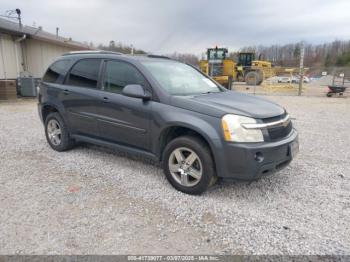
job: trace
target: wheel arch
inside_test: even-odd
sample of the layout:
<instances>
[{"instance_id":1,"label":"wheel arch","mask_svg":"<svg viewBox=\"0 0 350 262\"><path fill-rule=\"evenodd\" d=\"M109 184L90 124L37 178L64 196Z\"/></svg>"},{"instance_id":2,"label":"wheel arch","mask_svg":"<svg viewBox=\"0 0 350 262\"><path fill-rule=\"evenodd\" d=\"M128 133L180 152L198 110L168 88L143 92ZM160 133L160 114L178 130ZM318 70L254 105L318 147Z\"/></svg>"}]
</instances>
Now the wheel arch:
<instances>
[{"instance_id":1,"label":"wheel arch","mask_svg":"<svg viewBox=\"0 0 350 262\"><path fill-rule=\"evenodd\" d=\"M56 112L61 114L59 110L56 106L50 104L47 104L43 105L41 109L42 119L45 124L45 121L47 117L50 113Z\"/></svg>"},{"instance_id":2,"label":"wheel arch","mask_svg":"<svg viewBox=\"0 0 350 262\"><path fill-rule=\"evenodd\" d=\"M211 141L210 137L205 133L200 130L196 127L186 124L175 124L166 127L162 130L159 137L158 148L157 152L159 156L159 160L162 161L164 150L167 144L174 139L178 137L187 135L192 136L190 135L195 136L203 141L208 147L214 162L214 166L216 167L217 162L215 158L214 150L214 146Z\"/></svg>"},{"instance_id":3,"label":"wheel arch","mask_svg":"<svg viewBox=\"0 0 350 262\"><path fill-rule=\"evenodd\" d=\"M59 105L52 103L46 102L41 105L41 114L43 122L45 123L46 118L50 113L55 112L59 113L63 119L64 121L65 115L64 116L65 111L64 108L60 107Z\"/></svg>"}]
</instances>

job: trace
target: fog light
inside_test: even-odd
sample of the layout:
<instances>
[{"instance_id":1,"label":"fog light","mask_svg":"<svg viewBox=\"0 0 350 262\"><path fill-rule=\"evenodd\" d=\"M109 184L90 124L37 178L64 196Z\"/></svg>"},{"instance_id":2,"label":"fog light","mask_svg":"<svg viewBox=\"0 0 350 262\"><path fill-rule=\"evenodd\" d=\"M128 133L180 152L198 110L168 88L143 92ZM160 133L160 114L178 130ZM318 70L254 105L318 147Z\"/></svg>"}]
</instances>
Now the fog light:
<instances>
[{"instance_id":1,"label":"fog light","mask_svg":"<svg viewBox=\"0 0 350 262\"><path fill-rule=\"evenodd\" d=\"M260 163L261 162L263 162L264 158L262 153L261 152L257 152L256 154L255 152L254 158L256 161Z\"/></svg>"}]
</instances>

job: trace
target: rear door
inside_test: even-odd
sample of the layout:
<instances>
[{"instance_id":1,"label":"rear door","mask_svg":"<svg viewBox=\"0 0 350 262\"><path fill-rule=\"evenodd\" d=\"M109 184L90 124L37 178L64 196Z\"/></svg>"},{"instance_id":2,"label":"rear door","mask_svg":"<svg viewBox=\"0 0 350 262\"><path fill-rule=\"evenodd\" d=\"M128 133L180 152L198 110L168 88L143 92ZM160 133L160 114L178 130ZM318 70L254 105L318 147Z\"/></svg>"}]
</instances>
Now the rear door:
<instances>
[{"instance_id":1,"label":"rear door","mask_svg":"<svg viewBox=\"0 0 350 262\"><path fill-rule=\"evenodd\" d=\"M75 63L71 69L65 81L63 93L64 93L63 105L65 107L71 133L93 137L97 137L99 133L96 119L97 111L97 107L100 102L100 86L99 77L102 63L102 59L92 58L82 59Z\"/></svg>"},{"instance_id":2,"label":"rear door","mask_svg":"<svg viewBox=\"0 0 350 262\"><path fill-rule=\"evenodd\" d=\"M135 147L141 149L146 150L150 150L150 114L152 101L144 101L138 98L133 98L122 95L122 89L129 84L139 84L151 91L149 84L137 68L131 64L123 61L115 60L106 60L104 67L104 72L102 76L102 90L101 103L98 109L98 124L101 137L106 140L117 143Z\"/></svg>"},{"instance_id":3,"label":"rear door","mask_svg":"<svg viewBox=\"0 0 350 262\"><path fill-rule=\"evenodd\" d=\"M70 68L73 62L69 59L62 59L53 63L47 70L40 84L40 89L38 97L39 103L43 103L43 105L48 104L57 107L62 115L64 119L67 119L66 111L62 107L62 103L66 98L65 94L63 93L64 87L62 84L66 75Z\"/></svg>"}]
</instances>

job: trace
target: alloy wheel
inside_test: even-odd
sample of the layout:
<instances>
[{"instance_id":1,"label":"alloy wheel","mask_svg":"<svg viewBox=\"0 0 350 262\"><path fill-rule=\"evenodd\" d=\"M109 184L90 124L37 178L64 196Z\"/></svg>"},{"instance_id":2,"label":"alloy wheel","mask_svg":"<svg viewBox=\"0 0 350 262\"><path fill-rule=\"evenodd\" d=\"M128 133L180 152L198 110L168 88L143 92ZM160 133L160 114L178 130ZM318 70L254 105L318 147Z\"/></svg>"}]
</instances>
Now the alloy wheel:
<instances>
[{"instance_id":1,"label":"alloy wheel","mask_svg":"<svg viewBox=\"0 0 350 262\"><path fill-rule=\"evenodd\" d=\"M184 147L180 147L175 149L170 155L169 160L169 169L172 176L175 181L181 185L187 187L192 187L199 183L201 179L203 171L202 164L200 159L198 155L192 150L188 148Z\"/></svg>"},{"instance_id":2,"label":"alloy wheel","mask_svg":"<svg viewBox=\"0 0 350 262\"><path fill-rule=\"evenodd\" d=\"M61 134L62 134L60 125L58 121L54 119L50 119L47 125L47 131L48 137L51 143L56 146L60 145L61 141Z\"/></svg>"}]
</instances>

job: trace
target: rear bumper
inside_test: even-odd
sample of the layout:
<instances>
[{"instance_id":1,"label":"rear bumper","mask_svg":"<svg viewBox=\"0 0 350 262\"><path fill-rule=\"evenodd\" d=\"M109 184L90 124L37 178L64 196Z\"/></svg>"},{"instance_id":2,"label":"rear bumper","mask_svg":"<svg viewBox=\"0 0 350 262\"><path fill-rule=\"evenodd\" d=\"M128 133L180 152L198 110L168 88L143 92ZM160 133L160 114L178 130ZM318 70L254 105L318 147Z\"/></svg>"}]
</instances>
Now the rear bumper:
<instances>
[{"instance_id":1,"label":"rear bumper","mask_svg":"<svg viewBox=\"0 0 350 262\"><path fill-rule=\"evenodd\" d=\"M299 149L298 136L297 132L294 128L290 135L282 140L276 142L256 143L227 143L224 147L224 155L225 161L223 161L224 165L219 176L225 178L229 178L245 180L251 180L259 178L259 177L272 174L286 167L292 160Z\"/></svg>"}]
</instances>

